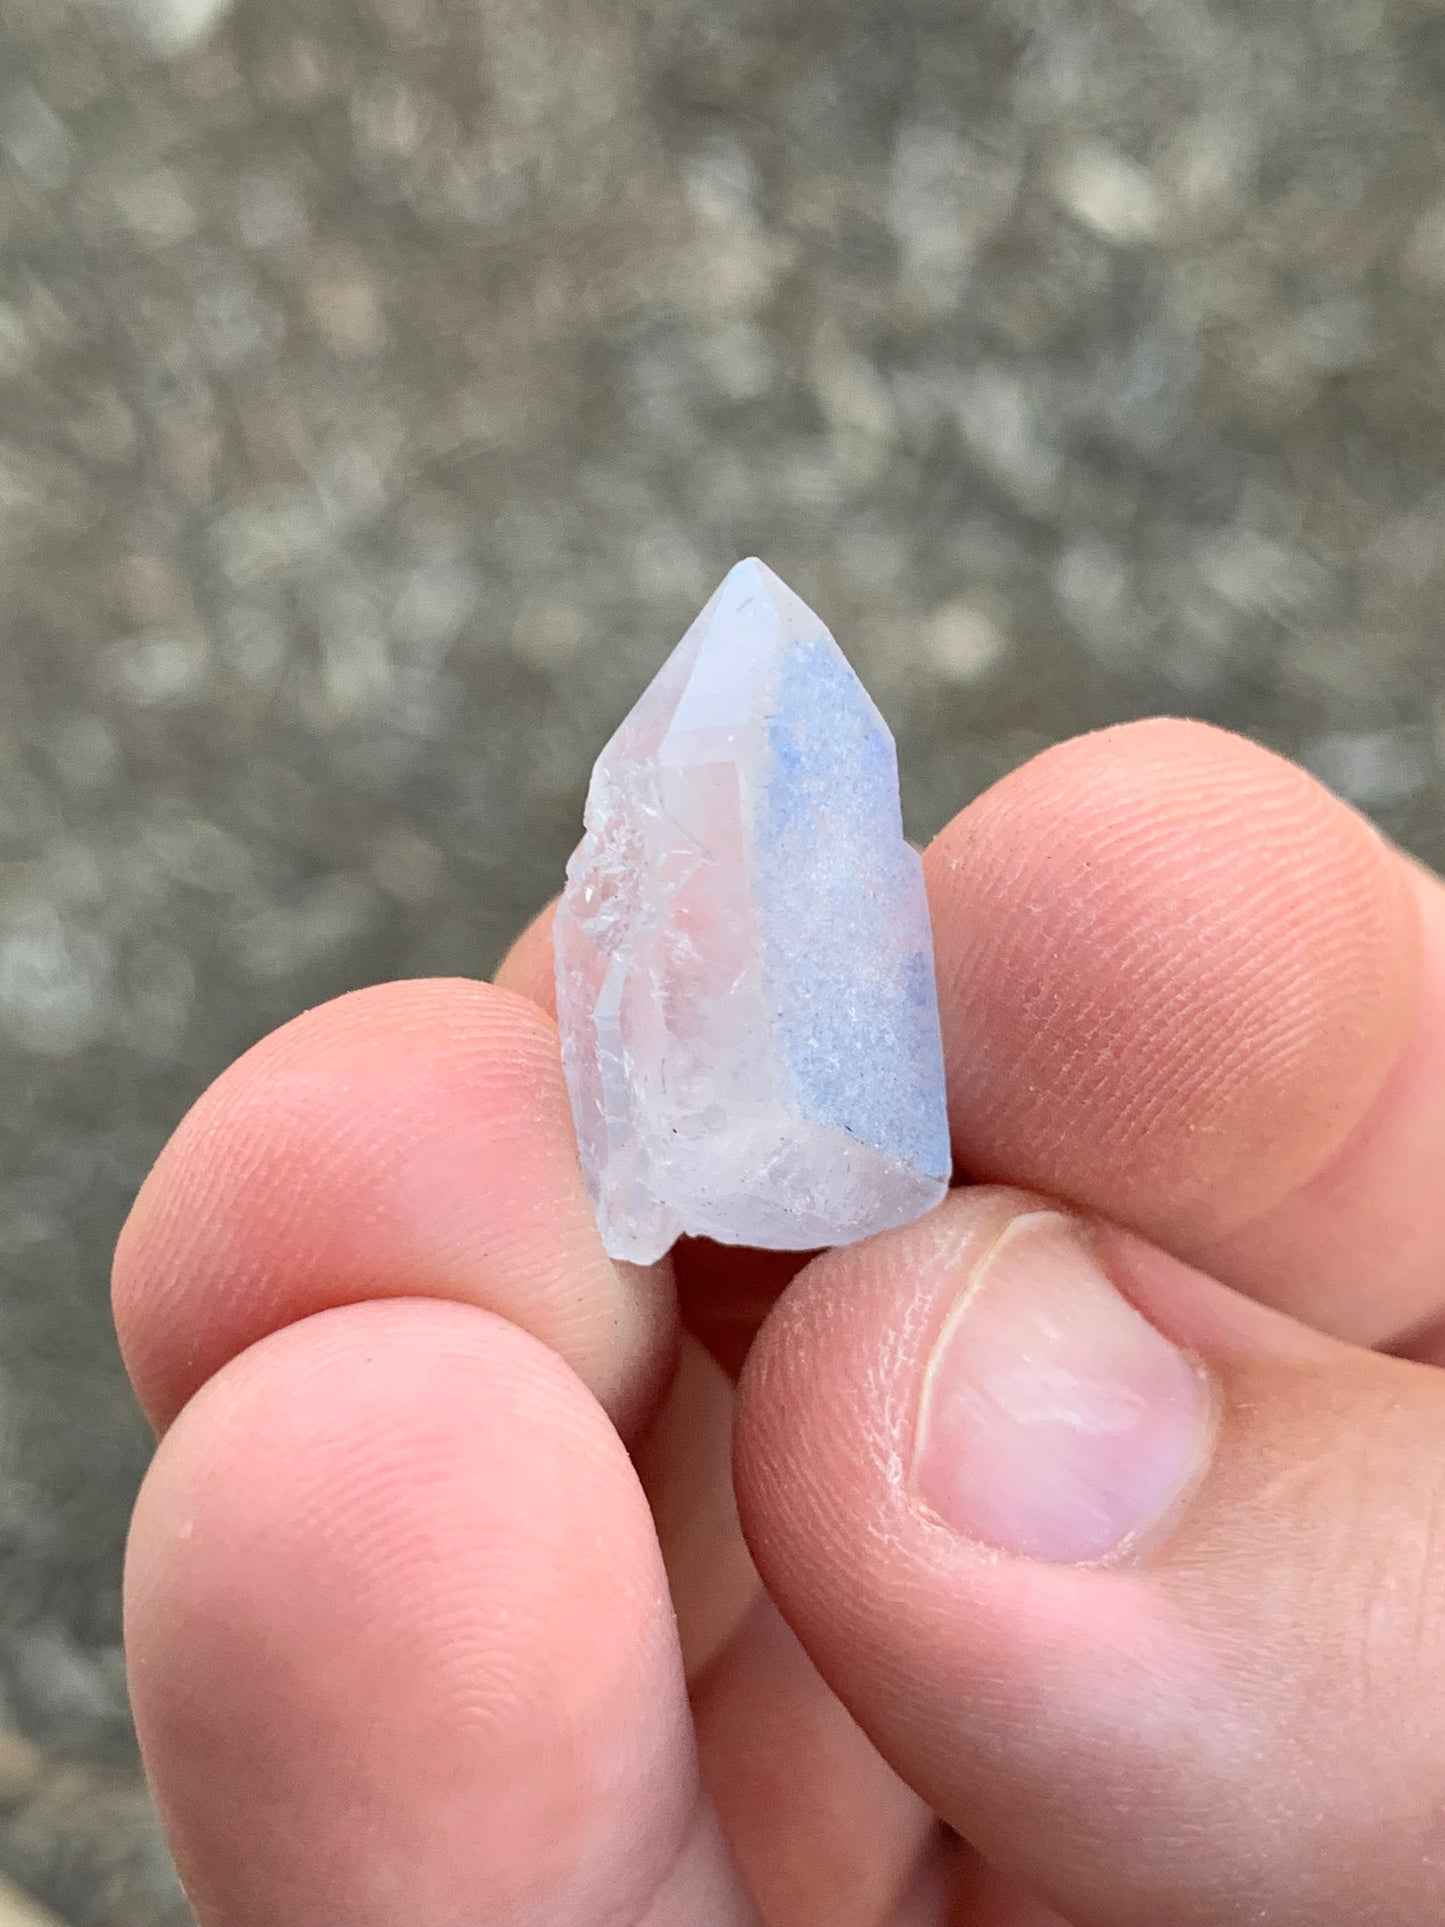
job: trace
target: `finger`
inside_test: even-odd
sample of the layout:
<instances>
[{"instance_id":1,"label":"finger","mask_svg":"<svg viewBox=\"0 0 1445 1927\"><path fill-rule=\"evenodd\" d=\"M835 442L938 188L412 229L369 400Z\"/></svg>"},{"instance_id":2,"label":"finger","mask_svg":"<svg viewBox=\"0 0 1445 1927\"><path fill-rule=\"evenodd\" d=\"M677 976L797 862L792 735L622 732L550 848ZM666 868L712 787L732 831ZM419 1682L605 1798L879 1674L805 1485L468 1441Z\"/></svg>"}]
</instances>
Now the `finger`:
<instances>
[{"instance_id":1,"label":"finger","mask_svg":"<svg viewBox=\"0 0 1445 1927\"><path fill-rule=\"evenodd\" d=\"M1439 1328L1445 1307L1445 1242L1431 1207L1445 1153L1445 890L1438 879L1421 871L1411 875L1421 931L1421 983L1410 1037L1387 1075L1384 1086L1337 1154L1277 1206L1231 1234L1211 1241L1197 1254L1205 1269L1232 1282L1284 1280L1281 1289L1256 1284L1255 1293L1357 1342L1397 1345L1405 1338L1445 1340Z\"/></svg>"},{"instance_id":2,"label":"finger","mask_svg":"<svg viewBox=\"0 0 1445 1927\"><path fill-rule=\"evenodd\" d=\"M496 971L494 980L497 985L534 1002L550 1016L556 1016L556 991L553 943L553 925L556 906L555 902L548 904L520 934Z\"/></svg>"},{"instance_id":3,"label":"finger","mask_svg":"<svg viewBox=\"0 0 1445 1927\"><path fill-rule=\"evenodd\" d=\"M200 1385L229 1359L271 1331L323 1309L378 1297L427 1296L485 1306L521 1324L567 1360L623 1426L634 1429L659 1392L673 1353L675 1313L666 1269L614 1265L603 1251L581 1180L554 1026L527 1001L483 984L423 981L376 986L313 1010L263 1041L227 1070L186 1116L144 1184L120 1239L113 1272L116 1321L133 1382L154 1423L163 1428Z\"/></svg>"},{"instance_id":4,"label":"finger","mask_svg":"<svg viewBox=\"0 0 1445 1927\"><path fill-rule=\"evenodd\" d=\"M894 1927L901 1895L915 1891L936 1832L933 1816L887 1766L823 1682L761 1591L738 1524L731 1477L733 1384L696 1341L687 1339L664 1405L637 1450L636 1462L662 1548L693 1704L704 1776L748 1884L767 1919L795 1927ZM936 1927L942 1909L917 1917Z\"/></svg>"},{"instance_id":5,"label":"finger","mask_svg":"<svg viewBox=\"0 0 1445 1927\"><path fill-rule=\"evenodd\" d=\"M1445 1555L1440 1544L1445 1378L1421 1366L1343 1346L1221 1287L1126 1233L1090 1229L1035 1198L985 1189L956 1193L928 1220L810 1265L763 1328L742 1381L737 1438L738 1494L745 1528L764 1581L830 1683L902 1774L1000 1869L1077 1927L1367 1927L1424 1927L1439 1920L1445 1870L1440 1791L1445 1784Z\"/></svg>"},{"instance_id":6,"label":"finger","mask_svg":"<svg viewBox=\"0 0 1445 1927\"><path fill-rule=\"evenodd\" d=\"M1350 1338L1382 1343L1445 1309L1445 1220L1430 1206L1445 1148L1445 894L1303 772L1247 742L1196 724L1157 721L1079 739L1036 758L962 812L927 852L956 1155L970 1175L1035 1187L1126 1223L1250 1293Z\"/></svg>"},{"instance_id":7,"label":"finger","mask_svg":"<svg viewBox=\"0 0 1445 1927\"><path fill-rule=\"evenodd\" d=\"M892 1927L919 1889L935 1873L946 1843L933 1813L887 1764L823 1680L771 1602L765 1597L694 1689L693 1702L704 1776L752 1893L767 1920L788 1927ZM921 1916L937 1927L942 1909Z\"/></svg>"},{"instance_id":8,"label":"finger","mask_svg":"<svg viewBox=\"0 0 1445 1927\"><path fill-rule=\"evenodd\" d=\"M471 1307L405 1300L345 1307L285 1329L231 1362L191 1402L163 1442L138 1502L127 1562L127 1633L136 1716L149 1771L188 1891L204 1927L448 1927L471 1923L596 1927L645 1919L655 1927L752 1921L701 1797L665 1583L642 1494L611 1425L556 1355L510 1324Z\"/></svg>"},{"instance_id":9,"label":"finger","mask_svg":"<svg viewBox=\"0 0 1445 1927\"><path fill-rule=\"evenodd\" d=\"M945 1915L950 1927L1070 1927L1067 1922L1014 1881L976 1857L963 1871L953 1893L953 1911Z\"/></svg>"},{"instance_id":10,"label":"finger","mask_svg":"<svg viewBox=\"0 0 1445 1927\"><path fill-rule=\"evenodd\" d=\"M678 1367L659 1412L634 1450L635 1464L650 1505L667 1572L686 1676L691 1680L703 1673L735 1636L755 1604L760 1586L738 1522L731 1478L733 1385L713 1359L689 1336L680 1347Z\"/></svg>"}]
</instances>

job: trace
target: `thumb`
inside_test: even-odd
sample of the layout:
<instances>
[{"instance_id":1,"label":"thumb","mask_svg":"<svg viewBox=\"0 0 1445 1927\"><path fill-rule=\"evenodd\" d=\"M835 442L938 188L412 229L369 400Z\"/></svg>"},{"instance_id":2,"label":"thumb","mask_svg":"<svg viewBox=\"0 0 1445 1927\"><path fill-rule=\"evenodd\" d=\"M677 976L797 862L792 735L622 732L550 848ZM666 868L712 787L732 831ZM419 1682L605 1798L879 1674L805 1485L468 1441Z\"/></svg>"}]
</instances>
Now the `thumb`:
<instances>
[{"instance_id":1,"label":"thumb","mask_svg":"<svg viewBox=\"0 0 1445 1927\"><path fill-rule=\"evenodd\" d=\"M1329 1340L1231 1292L1126 1234L1086 1225L1018 1192L958 1191L928 1220L809 1264L764 1326L745 1375L738 1418L737 1479L745 1529L766 1583L818 1666L885 1755L949 1823L1075 1927L1424 1927L1445 1917L1445 1374Z\"/></svg>"}]
</instances>

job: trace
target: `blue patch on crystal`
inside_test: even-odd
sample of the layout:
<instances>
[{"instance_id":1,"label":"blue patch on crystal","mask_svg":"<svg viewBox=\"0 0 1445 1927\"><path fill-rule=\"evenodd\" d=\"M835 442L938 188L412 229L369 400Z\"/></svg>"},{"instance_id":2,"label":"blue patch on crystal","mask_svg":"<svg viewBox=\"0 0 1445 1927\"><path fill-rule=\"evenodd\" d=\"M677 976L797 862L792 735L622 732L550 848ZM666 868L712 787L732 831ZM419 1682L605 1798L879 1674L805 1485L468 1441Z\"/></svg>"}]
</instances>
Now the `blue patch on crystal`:
<instances>
[{"instance_id":1,"label":"blue patch on crystal","mask_svg":"<svg viewBox=\"0 0 1445 1927\"><path fill-rule=\"evenodd\" d=\"M889 733L830 637L796 641L784 651L766 723L770 763L753 805L758 903L769 1006L777 1051L802 1112L930 1175L946 1177L951 1166L930 929L917 856L904 841L897 799L896 755Z\"/></svg>"}]
</instances>

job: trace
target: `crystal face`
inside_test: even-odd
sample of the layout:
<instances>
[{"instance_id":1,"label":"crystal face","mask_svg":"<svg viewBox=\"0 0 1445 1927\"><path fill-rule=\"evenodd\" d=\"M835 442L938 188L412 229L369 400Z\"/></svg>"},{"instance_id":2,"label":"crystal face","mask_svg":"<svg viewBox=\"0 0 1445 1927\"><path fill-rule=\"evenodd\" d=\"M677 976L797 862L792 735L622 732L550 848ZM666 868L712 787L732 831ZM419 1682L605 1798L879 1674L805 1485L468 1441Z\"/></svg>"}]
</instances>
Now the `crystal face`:
<instances>
[{"instance_id":1,"label":"crystal face","mask_svg":"<svg viewBox=\"0 0 1445 1927\"><path fill-rule=\"evenodd\" d=\"M559 1025L583 1168L607 1250L616 1258L651 1263L685 1232L735 1244L803 1250L853 1241L920 1215L944 1195L951 1166L931 932L920 858L902 836L895 747L888 728L820 618L755 558L734 567L598 758L555 927Z\"/></svg>"}]
</instances>

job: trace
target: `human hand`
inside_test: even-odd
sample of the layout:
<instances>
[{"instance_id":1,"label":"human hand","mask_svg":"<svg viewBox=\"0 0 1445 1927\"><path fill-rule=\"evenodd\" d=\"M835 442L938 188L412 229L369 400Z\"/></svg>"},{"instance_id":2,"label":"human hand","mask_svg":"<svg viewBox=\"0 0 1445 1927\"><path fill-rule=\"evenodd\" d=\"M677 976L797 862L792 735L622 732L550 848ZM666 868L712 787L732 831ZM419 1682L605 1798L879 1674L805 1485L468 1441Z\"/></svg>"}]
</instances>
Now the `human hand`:
<instances>
[{"instance_id":1,"label":"human hand","mask_svg":"<svg viewBox=\"0 0 1445 1927\"><path fill-rule=\"evenodd\" d=\"M411 982L362 991L298 1019L233 1065L185 1119L142 1191L116 1254L115 1311L131 1376L163 1439L136 1509L126 1580L136 1722L168 1832L205 1927L1126 1927L1439 1927L1445 1892L1445 891L1292 766L1193 724L1152 723L1078 740L1038 758L964 811L927 852L958 1168L972 1180L923 1221L801 1268L768 1257L692 1246L645 1272L608 1262L583 1197L551 1017L547 920L532 926L492 986Z\"/></svg>"}]
</instances>

